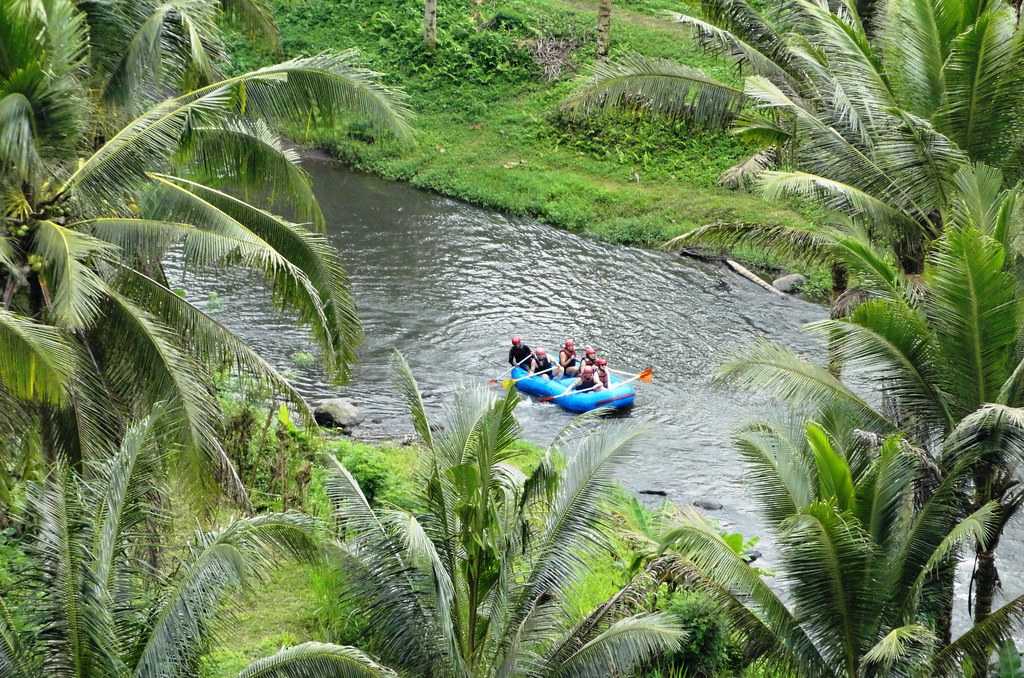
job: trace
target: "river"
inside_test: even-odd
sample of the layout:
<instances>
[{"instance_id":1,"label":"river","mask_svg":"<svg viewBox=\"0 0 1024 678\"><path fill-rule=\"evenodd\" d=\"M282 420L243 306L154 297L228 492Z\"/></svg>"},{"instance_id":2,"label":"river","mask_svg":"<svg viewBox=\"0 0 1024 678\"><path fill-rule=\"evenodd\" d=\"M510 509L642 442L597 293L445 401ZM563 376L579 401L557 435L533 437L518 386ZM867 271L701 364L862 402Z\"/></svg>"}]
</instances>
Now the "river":
<instances>
[{"instance_id":1,"label":"river","mask_svg":"<svg viewBox=\"0 0 1024 678\"><path fill-rule=\"evenodd\" d=\"M480 385L504 369L510 335L521 334L529 344L555 351L565 337L574 337L578 347L591 343L620 368L654 367L654 383L642 386L630 419L649 422L654 433L618 475L632 490L661 492L680 505L703 499L723 506L709 514L726 527L752 536L764 533L742 481L743 468L729 440L740 425L774 413L765 399L721 389L710 383L717 366L761 337L777 341L813 359L821 360L822 343L800 330L805 323L826 317L826 308L795 298L770 294L716 264L704 263L668 253L602 244L528 219L509 217L395 183L343 169L324 160L306 160L329 225L329 235L346 262L366 336L351 383L341 389L328 384L315 366L297 367L291 358L296 351L313 351L308 335L287 318L271 312L265 295L252 294L252 279L242 272L184 281L192 298L207 307L276 366L289 370L294 383L311 400L344 394L356 400L369 416L361 435L394 437L412 430L388 369L393 349L402 350L414 370L429 408L440 408L459 385ZM518 410L527 438L543 445L571 418L553 405L524 402ZM1000 547L1000 566L1008 592L1020 592L1024 565L1019 519ZM770 540L760 545L770 566L773 554ZM963 623L965 605L960 603L958 620ZM971 575L967 562L961 581Z\"/></svg>"}]
</instances>

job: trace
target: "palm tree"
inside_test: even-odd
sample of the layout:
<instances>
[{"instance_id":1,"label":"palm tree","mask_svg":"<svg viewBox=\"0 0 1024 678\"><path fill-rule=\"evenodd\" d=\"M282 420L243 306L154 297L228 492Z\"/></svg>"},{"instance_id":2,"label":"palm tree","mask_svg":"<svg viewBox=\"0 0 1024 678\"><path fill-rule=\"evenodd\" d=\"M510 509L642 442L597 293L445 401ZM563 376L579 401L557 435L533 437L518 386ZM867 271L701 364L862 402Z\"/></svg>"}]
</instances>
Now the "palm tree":
<instances>
[{"instance_id":1,"label":"palm tree","mask_svg":"<svg viewBox=\"0 0 1024 678\"><path fill-rule=\"evenodd\" d=\"M599 0L597 19L597 45L596 52L598 60L603 60L607 58L609 51L612 14L612 0Z\"/></svg>"},{"instance_id":2,"label":"palm tree","mask_svg":"<svg viewBox=\"0 0 1024 678\"><path fill-rule=\"evenodd\" d=\"M924 450L943 469L956 460L947 458L942 446L968 420L989 426L984 453L972 467L973 483L966 505L972 512L994 500L1000 508L990 538L976 543L975 620L979 622L990 614L997 579L995 551L1005 524L1024 504L1024 485L1014 469L1024 456L1020 441L1024 395L1022 388L1024 336L1017 325L1023 300L1007 254L1013 226L999 217L1003 210L977 210L989 202L963 200L953 213L943 236L934 243L923 279L904 275L864 239L849 238L839 241L844 261L862 277L871 296L847 317L814 323L808 328L827 337L830 351L850 366L873 378L881 391L883 408L868 402L835 376L785 349L765 342L723 367L720 378L725 383L781 398L800 411L823 411L840 405L855 414L861 427L883 433L905 429L914 445ZM998 192L1000 183L994 177L988 189Z\"/></svg>"},{"instance_id":3,"label":"palm tree","mask_svg":"<svg viewBox=\"0 0 1024 678\"><path fill-rule=\"evenodd\" d=\"M1024 32L1006 0L978 4L964 0L896 0L887 3L786 1L762 11L745 0L703 0L701 18L679 15L675 19L691 29L701 44L734 60L747 76L742 90L714 80L699 72L671 62L634 57L598 69L591 81L566 102L569 112L582 115L599 108L632 105L723 127L760 144L762 149L722 177L735 184L754 174L761 194L770 199L791 195L803 197L870 231L872 239L892 246L905 273L921 273L928 243L942 231L955 171L966 162L985 163L1006 172L1007 187L1016 184L1024 145ZM678 240L677 244L755 242L761 247L804 256L827 254L827 249L802 249L815 233L752 224L712 225Z\"/></svg>"},{"instance_id":4,"label":"palm tree","mask_svg":"<svg viewBox=\"0 0 1024 678\"><path fill-rule=\"evenodd\" d=\"M119 450L105 460L85 463L81 476L60 461L52 466L49 476L33 488L26 501L24 549L29 557L29 569L21 574L18 588L0 597L0 674L12 678L70 677L91 678L188 678L197 675L199 658L222 633L236 594L256 581L280 557L311 558L321 555L312 520L299 514L270 514L235 520L214 531L198 530L177 558L157 571L146 558L155 538L167 537L167 517L157 514L153 498L161 494L166 411L159 408L153 416L128 429ZM256 663L240 675L311 676L297 667L321 666L321 675L372 676L391 674L357 651L307 643Z\"/></svg>"},{"instance_id":5,"label":"palm tree","mask_svg":"<svg viewBox=\"0 0 1024 678\"><path fill-rule=\"evenodd\" d=\"M963 517L957 496L969 481L972 458L982 452L973 446L975 421L967 421L948 439L946 453L958 461L944 474L937 476L927 457L895 435L880 441L853 432L844 416L833 416L829 422L834 434L816 422L808 422L795 435L784 427L766 424L754 425L737 436L737 446L745 461L751 493L778 545L777 569L785 600L766 584L762 574L726 544L717 529L695 512L665 536L665 547L683 556L682 573L720 604L748 644L748 650L767 664L795 676L960 676L964 659L980 660L983 668L992 649L1001 645L1024 618L1024 596L1013 601L949 644L942 643L932 628L945 597L938 576L963 543L988 540L999 520L999 505L990 501ZM920 494L922 482L930 491Z\"/></svg>"},{"instance_id":6,"label":"palm tree","mask_svg":"<svg viewBox=\"0 0 1024 678\"><path fill-rule=\"evenodd\" d=\"M346 599L367 619L369 629L379 629L372 646L382 660L408 675L507 676L588 676L627 675L647 658L677 645L681 632L662 614L633 614L637 589L631 586L578 624L563 611L561 595L584 575L587 559L604 545L602 504L613 484L611 475L613 464L627 456L638 435L634 429L613 425L585 434L579 424L571 426L554 444L575 440L564 471L556 471L552 447L534 472L526 476L515 465L519 429L514 413L518 400L513 390L500 399L480 389L459 393L441 428L431 426L415 381L400 356L398 366L415 427L422 441L420 513L372 508L349 472L335 461L327 489L344 543L337 558L347 586Z\"/></svg>"},{"instance_id":7,"label":"palm tree","mask_svg":"<svg viewBox=\"0 0 1024 678\"><path fill-rule=\"evenodd\" d=\"M275 389L308 415L302 399L267 363L223 326L169 288L160 261L174 247L192 269L242 266L263 274L275 304L309 326L321 348L324 367L338 379L346 378L360 334L349 286L337 253L321 233L323 218L297 157L272 130L279 123L332 124L344 113L354 113L403 138L409 132L404 98L381 85L376 74L358 67L352 51L300 58L224 79L217 70L219 2L97 2L0 0L0 215L0 435L16 446L41 447L52 459L63 453L73 465L115 450L126 423L159 401L168 401L187 449L212 462L222 482L244 494L217 440L218 412L209 374L226 366ZM224 0L223 6L261 26L260 1ZM273 203L306 223L294 223L238 196L272 196Z\"/></svg>"},{"instance_id":8,"label":"palm tree","mask_svg":"<svg viewBox=\"0 0 1024 678\"><path fill-rule=\"evenodd\" d=\"M425 48L429 51L435 50L437 43L437 29L436 25L437 17L437 0L424 0L423 37Z\"/></svg>"}]
</instances>

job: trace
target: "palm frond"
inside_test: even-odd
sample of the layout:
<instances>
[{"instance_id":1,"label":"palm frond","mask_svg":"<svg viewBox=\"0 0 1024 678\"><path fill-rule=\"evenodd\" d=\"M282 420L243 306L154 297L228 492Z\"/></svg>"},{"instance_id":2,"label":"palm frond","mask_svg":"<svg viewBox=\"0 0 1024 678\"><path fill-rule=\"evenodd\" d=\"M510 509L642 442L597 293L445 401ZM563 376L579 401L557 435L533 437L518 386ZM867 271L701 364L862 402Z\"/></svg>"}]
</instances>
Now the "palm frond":
<instances>
[{"instance_id":1,"label":"palm frond","mask_svg":"<svg viewBox=\"0 0 1024 678\"><path fill-rule=\"evenodd\" d=\"M237 22L246 29L250 36L263 39L269 41L271 48L275 50L279 49L279 32L269 3L265 0L220 0L222 11L229 18Z\"/></svg>"},{"instance_id":2,"label":"palm frond","mask_svg":"<svg viewBox=\"0 0 1024 678\"><path fill-rule=\"evenodd\" d=\"M812 461L807 454L802 441L770 424L757 424L743 429L734 438L734 443L745 464L745 476L751 487L751 492L760 505L764 516L775 527L794 515L802 508L810 504L817 497L813 485Z\"/></svg>"},{"instance_id":3,"label":"palm frond","mask_svg":"<svg viewBox=\"0 0 1024 678\"><path fill-rule=\"evenodd\" d=\"M865 571L872 554L872 545L860 526L839 511L834 503L819 502L808 507L792 518L780 536L785 558L785 577L796 585L792 588L796 611L802 622L816 631L818 648L825 660L834 666L855 667L862 648L863 617L874 613L869 593L872 582Z\"/></svg>"},{"instance_id":4,"label":"palm frond","mask_svg":"<svg viewBox=\"0 0 1024 678\"><path fill-rule=\"evenodd\" d=\"M5 168L5 174L9 171L13 171L13 176L25 181L32 179L42 171L42 162L36 142L33 126L33 117L32 102L20 92L12 92L0 98L0 168Z\"/></svg>"},{"instance_id":5,"label":"palm frond","mask_svg":"<svg viewBox=\"0 0 1024 678\"><path fill-rule=\"evenodd\" d=\"M138 271L119 265L115 265L120 274L115 283L115 288L151 313L181 338L192 356L208 365L211 371L232 364L236 371L284 396L308 424L313 422L313 415L306 400L278 371L231 331L172 290Z\"/></svg>"},{"instance_id":6,"label":"palm frond","mask_svg":"<svg viewBox=\"0 0 1024 678\"><path fill-rule=\"evenodd\" d=\"M891 630L862 656L862 662L865 667L878 667L881 671L888 672L898 669L910 673L923 668L932 654L937 643L937 639L932 631L926 627L918 624L908 624Z\"/></svg>"},{"instance_id":7,"label":"palm frond","mask_svg":"<svg viewBox=\"0 0 1024 678\"><path fill-rule=\"evenodd\" d=\"M785 401L795 408L809 408L819 411L838 404L848 407L870 428L893 429L892 424L878 412L825 369L804 361L788 349L760 340L752 347L744 351L743 355L724 364L716 377L716 382L739 389L767 394Z\"/></svg>"},{"instance_id":8,"label":"palm frond","mask_svg":"<svg viewBox=\"0 0 1024 678\"><path fill-rule=\"evenodd\" d=\"M765 22L761 25L758 37L763 42L768 42L767 38L772 37L768 47L774 51L770 54L763 53L759 47L744 40L734 33L715 24L696 17L672 13L672 19L690 29L700 44L705 48L728 56L744 70L768 78L781 85L785 85L794 92L799 88L784 66L789 60L783 44ZM741 3L727 3L735 6Z\"/></svg>"},{"instance_id":9,"label":"palm frond","mask_svg":"<svg viewBox=\"0 0 1024 678\"><path fill-rule=\"evenodd\" d=\"M393 355L393 362L395 366L396 378L399 389L404 397L412 419L414 428L423 444L428 448L433 447L433 434L420 390L411 369L403 355L396 349Z\"/></svg>"},{"instance_id":10,"label":"palm frond","mask_svg":"<svg viewBox=\"0 0 1024 678\"><path fill-rule=\"evenodd\" d=\"M948 96L936 116L937 124L973 159L996 164L1012 150L1012 141L1020 138L1020 132L1011 129L1020 110L1022 77L1021 64L1024 59L1024 44L1017 29L1013 9L1005 4L985 12L953 41L944 69Z\"/></svg>"},{"instance_id":11,"label":"palm frond","mask_svg":"<svg viewBox=\"0 0 1024 678\"><path fill-rule=\"evenodd\" d=\"M767 585L760 572L751 567L747 561L724 541L718 529L693 510L685 514L681 524L664 535L662 550L670 549L681 554L699 575L701 588L719 600L729 610L732 623L738 628L752 631L764 642L784 649L780 654L785 662L791 662L791 657L811 675L828 668L812 641L776 593ZM768 632L772 638L771 644L764 638Z\"/></svg>"},{"instance_id":12,"label":"palm frond","mask_svg":"<svg viewBox=\"0 0 1024 678\"><path fill-rule=\"evenodd\" d=\"M581 572L587 553L604 543L602 502L613 488L613 470L615 465L632 454L635 444L643 433L641 428L617 425L592 432L578 442L553 499L544 524L540 529L531 552L530 575L518 589L510 603L498 645L505 650L517 643L525 622L537 609L539 600L545 592L561 590Z\"/></svg>"},{"instance_id":13,"label":"palm frond","mask_svg":"<svg viewBox=\"0 0 1024 678\"><path fill-rule=\"evenodd\" d=\"M89 266L93 257L110 256L115 250L108 244L81 233L65 228L52 221L45 220L37 223L32 247L45 261L44 277L50 288L51 301L49 311L55 325L70 330L80 330L89 327L100 312L100 304L106 291L105 283Z\"/></svg>"},{"instance_id":14,"label":"palm frond","mask_svg":"<svg viewBox=\"0 0 1024 678\"><path fill-rule=\"evenodd\" d=\"M650 59L635 54L619 61L598 64L591 78L564 102L563 110L572 117L585 117L604 110L634 107L712 127L725 127L739 111L743 101L743 92L714 80L700 71L665 59Z\"/></svg>"},{"instance_id":15,"label":"palm frond","mask_svg":"<svg viewBox=\"0 0 1024 678\"><path fill-rule=\"evenodd\" d=\"M769 13L763 13L747 0L701 0L701 16L716 26L755 48L773 62L788 70L791 66L792 56L783 33L786 27L782 25Z\"/></svg>"},{"instance_id":16,"label":"palm frond","mask_svg":"<svg viewBox=\"0 0 1024 678\"><path fill-rule=\"evenodd\" d=\"M920 314L904 305L892 303L886 300L874 299L860 304L847 319L819 321L808 326L809 330L827 338L832 354L844 362L858 367L879 380L882 390L896 398L902 413L943 430L951 430L954 420L944 394L936 386L941 380L934 367L934 359L937 348L933 337Z\"/></svg>"},{"instance_id":17,"label":"palm frond","mask_svg":"<svg viewBox=\"0 0 1024 678\"><path fill-rule=\"evenodd\" d=\"M795 171L767 171L760 174L758 180L758 191L766 200L778 200L790 197L801 197L812 201L827 209L845 214L855 219L862 219L868 222L879 222L889 224L895 224L912 229L917 227L903 211L855 186L824 176Z\"/></svg>"},{"instance_id":18,"label":"palm frond","mask_svg":"<svg viewBox=\"0 0 1024 678\"><path fill-rule=\"evenodd\" d=\"M430 596L420 594L430 589L422 581L422 575L407 563L404 556L405 546L389 532L370 506L360 487L349 471L330 455L326 460L330 472L326 484L326 491L331 503L334 519L346 541L337 555L346 571L346 590L343 597L358 603L372 627L389 630L381 639L380 653L395 665L418 667L433 666L438 659L445 657L447 645L441 632L434 627L435 616L428 606Z\"/></svg>"},{"instance_id":19,"label":"palm frond","mask_svg":"<svg viewBox=\"0 0 1024 678\"><path fill-rule=\"evenodd\" d=\"M677 648L686 635L669 615L661 613L632 616L618 621L566 659L555 675L582 678L595 678L619 673L628 675L650 658Z\"/></svg>"},{"instance_id":20,"label":"palm frond","mask_svg":"<svg viewBox=\"0 0 1024 678\"><path fill-rule=\"evenodd\" d=\"M986 504L966 517L954 526L935 547L910 588L908 598L913 599L919 596L928 578L932 576L955 555L961 546L967 543L977 543L983 545L988 542L992 535L998 519L999 505L994 501Z\"/></svg>"},{"instance_id":21,"label":"palm frond","mask_svg":"<svg viewBox=\"0 0 1024 678\"><path fill-rule=\"evenodd\" d=\"M402 94L381 84L378 75L357 66L357 52L346 51L296 59L224 80L158 103L122 128L70 175L60 192L75 191L93 204L118 204L134 189L146 181L146 173L164 167L177 149L189 128L215 124L238 115L263 118L273 123L306 120L313 114L317 121L332 122L344 113L354 113L382 131L392 133L402 139L410 138L409 112Z\"/></svg>"},{"instance_id":22,"label":"palm frond","mask_svg":"<svg viewBox=\"0 0 1024 678\"><path fill-rule=\"evenodd\" d=\"M934 657L931 669L931 675L944 677L961 675L963 660L970 657L988 656L1000 645L1013 637L1014 629L1019 629L1024 619L1024 596L1019 596L992 613L950 644L941 649Z\"/></svg>"},{"instance_id":23,"label":"palm frond","mask_svg":"<svg viewBox=\"0 0 1024 678\"><path fill-rule=\"evenodd\" d=\"M105 85L103 95L107 101L130 109L155 100L180 85L191 68L207 82L218 78L214 62L222 60L225 52L219 39L220 31L217 24L218 12L215 4L208 2L168 2L154 6L149 14L141 21L120 53L120 59Z\"/></svg>"},{"instance_id":24,"label":"palm frond","mask_svg":"<svg viewBox=\"0 0 1024 678\"><path fill-rule=\"evenodd\" d=\"M793 262L810 265L829 261L832 255L833 243L828 233L774 224L716 222L698 228L676 237L666 243L664 247L675 249L693 245L728 250L749 246Z\"/></svg>"},{"instance_id":25,"label":"palm frond","mask_svg":"<svg viewBox=\"0 0 1024 678\"><path fill-rule=\"evenodd\" d=\"M767 148L758 151L752 155L727 169L718 176L718 184L727 188L735 189L753 185L760 173L767 170L776 168L779 163L779 154L775 148ZM751 126L745 126L743 133L749 139L753 132Z\"/></svg>"},{"instance_id":26,"label":"palm frond","mask_svg":"<svg viewBox=\"0 0 1024 678\"><path fill-rule=\"evenodd\" d=\"M90 470L93 502L92 528L94 536L91 548L93 560L91 567L97 583L107 595L112 595L113 578L127 542L137 525L152 517L154 512L151 506L152 495L157 483L160 457L156 437L161 411L159 405L152 415L139 421L126 431L119 450L107 459L94 464Z\"/></svg>"},{"instance_id":27,"label":"palm frond","mask_svg":"<svg viewBox=\"0 0 1024 678\"><path fill-rule=\"evenodd\" d=\"M156 216L165 216L246 241L253 247L239 252L242 263L262 271L272 287L273 299L280 307L298 312L300 321L308 324L322 349L326 369L341 382L349 376L362 333L347 278L338 253L324 237L278 217L222 192L182 178L154 173L153 177L162 188L160 203L152 207Z\"/></svg>"},{"instance_id":28,"label":"palm frond","mask_svg":"<svg viewBox=\"0 0 1024 678\"><path fill-rule=\"evenodd\" d=\"M250 579L260 575L277 559L299 557L310 558L319 552L314 536L315 528L312 519L297 513L266 514L251 518L236 519L216 532L197 532L188 554L171 582L169 592L158 602L146 642L133 669L133 675L139 678L182 678L189 675L190 668L219 632L218 623L227 594L247 585Z\"/></svg>"},{"instance_id":29,"label":"palm frond","mask_svg":"<svg viewBox=\"0 0 1024 678\"><path fill-rule=\"evenodd\" d=\"M66 390L77 367L77 355L68 337L58 328L38 323L0 308L0 383L8 393L19 399L53 405L63 402L66 396Z\"/></svg>"},{"instance_id":30,"label":"palm frond","mask_svg":"<svg viewBox=\"0 0 1024 678\"><path fill-rule=\"evenodd\" d=\"M286 148L281 138L262 120L226 120L221 124L194 128L190 130L182 149L182 160L187 163L191 173L209 185L218 185L266 196L274 204L286 206L301 220L311 222L319 232L324 228L324 218L313 192L309 175L301 168L298 153L292 149Z\"/></svg>"},{"instance_id":31,"label":"palm frond","mask_svg":"<svg viewBox=\"0 0 1024 678\"><path fill-rule=\"evenodd\" d=\"M1018 308L1015 302L1015 284L1012 274L1004 270L1005 251L999 243L974 229L952 229L932 247L927 274L930 292L925 301L925 310L937 336L944 368L949 370L948 388L957 414L963 416L985 403L994 401L1010 372L1016 344Z\"/></svg>"},{"instance_id":32,"label":"palm frond","mask_svg":"<svg viewBox=\"0 0 1024 678\"><path fill-rule=\"evenodd\" d=\"M917 115L930 117L941 104L945 96L946 84L943 69L948 53L948 37L951 30L951 12L943 3L930 0L893 0L886 8L887 13L880 38L884 46L883 58L899 102Z\"/></svg>"},{"instance_id":33,"label":"palm frond","mask_svg":"<svg viewBox=\"0 0 1024 678\"><path fill-rule=\"evenodd\" d=\"M282 649L275 654L255 661L238 674L238 678L391 678L397 676L392 670L379 664L370 657L354 648L315 642L307 642L291 647Z\"/></svg>"},{"instance_id":34,"label":"palm frond","mask_svg":"<svg viewBox=\"0 0 1024 678\"><path fill-rule=\"evenodd\" d=\"M904 300L908 295L906 278L889 255L879 250L866 234L857 233L855 234L838 234L834 241L836 255L851 270L857 273L861 280L861 286L875 295L892 300Z\"/></svg>"},{"instance_id":35,"label":"palm frond","mask_svg":"<svg viewBox=\"0 0 1024 678\"><path fill-rule=\"evenodd\" d=\"M58 461L48 478L39 485L31 488L26 503L29 520L34 529L25 549L32 559L34 592L34 612L44 623L39 639L46 649L42 662L46 675L74 675L74 667L89 662L99 671L120 673L123 667L115 653L116 645L111 611L92 577L89 567L88 534L83 517L84 512L74 477L66 465Z\"/></svg>"},{"instance_id":36,"label":"palm frond","mask_svg":"<svg viewBox=\"0 0 1024 678\"><path fill-rule=\"evenodd\" d=\"M211 464L224 487L233 497L244 505L249 504L246 492L232 464L220 444L218 434L220 411L215 397L204 384L209 383L209 375L181 349L176 336L162 323L121 294L111 291L105 321L102 326L110 383L139 407L163 401L168 402L168 416L176 422L179 436L187 445L188 450L198 452Z\"/></svg>"}]
</instances>

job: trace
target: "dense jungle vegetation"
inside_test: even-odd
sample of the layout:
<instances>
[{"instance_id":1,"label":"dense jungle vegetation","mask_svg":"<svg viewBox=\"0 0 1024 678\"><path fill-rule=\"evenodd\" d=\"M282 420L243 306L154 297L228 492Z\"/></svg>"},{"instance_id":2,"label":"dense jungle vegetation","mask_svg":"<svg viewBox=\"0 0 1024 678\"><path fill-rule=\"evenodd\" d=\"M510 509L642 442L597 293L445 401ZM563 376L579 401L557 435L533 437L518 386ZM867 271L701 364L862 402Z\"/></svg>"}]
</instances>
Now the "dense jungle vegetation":
<instances>
[{"instance_id":1,"label":"dense jungle vegetation","mask_svg":"<svg viewBox=\"0 0 1024 678\"><path fill-rule=\"evenodd\" d=\"M705 0L699 6L667 0L170 0L0 0L0 676L14 678L424 676L1019 676L1024 597L1000 598L1000 541L1024 504L1024 373L1021 170L1024 157L1024 36L1017 4L968 0ZM749 423L731 440L775 557L767 566L757 555L758 536L730 532L692 507L644 505L616 483L614 475L658 430L635 420L582 414L542 448L522 440L516 389L461 388L441 415L430 409L403 355L394 352L394 380L416 433L414 442L371 444L317 428L307 400L258 352L170 284L164 262L178 256L192 270L246 269L263 282L273 305L308 330L326 375L339 384L350 377L362 331L352 289L297 151L287 139L321 148L365 170L616 242L726 250L763 264L804 270L832 300L831 318L810 325L828 352L816 363L768 340L720 361L718 384L778 400L779 418ZM953 633L956 570L971 562L967 630ZM869 375L877 392L865 397L852 375Z\"/></svg>"}]
</instances>

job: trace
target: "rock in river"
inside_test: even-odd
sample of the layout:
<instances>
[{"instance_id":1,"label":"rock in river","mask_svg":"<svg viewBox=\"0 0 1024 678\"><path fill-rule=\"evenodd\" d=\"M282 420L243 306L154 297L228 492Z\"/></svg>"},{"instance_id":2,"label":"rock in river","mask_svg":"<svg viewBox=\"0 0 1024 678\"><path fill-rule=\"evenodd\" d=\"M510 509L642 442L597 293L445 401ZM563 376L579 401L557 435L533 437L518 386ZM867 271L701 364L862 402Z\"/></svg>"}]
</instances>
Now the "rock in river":
<instances>
[{"instance_id":1,"label":"rock in river","mask_svg":"<svg viewBox=\"0 0 1024 678\"><path fill-rule=\"evenodd\" d=\"M772 286L776 289L784 293L793 293L799 290L806 282L806 277L797 273L786 275L776 279L772 282Z\"/></svg>"},{"instance_id":2,"label":"rock in river","mask_svg":"<svg viewBox=\"0 0 1024 678\"><path fill-rule=\"evenodd\" d=\"M349 429L355 427L363 420L364 416L361 411L351 399L345 398L335 398L322 401L314 410L314 417L318 425L322 426Z\"/></svg>"},{"instance_id":3,"label":"rock in river","mask_svg":"<svg viewBox=\"0 0 1024 678\"><path fill-rule=\"evenodd\" d=\"M723 508L723 504L713 501L704 499L700 499L693 502L693 505L699 508L703 509L707 511L717 511Z\"/></svg>"}]
</instances>

